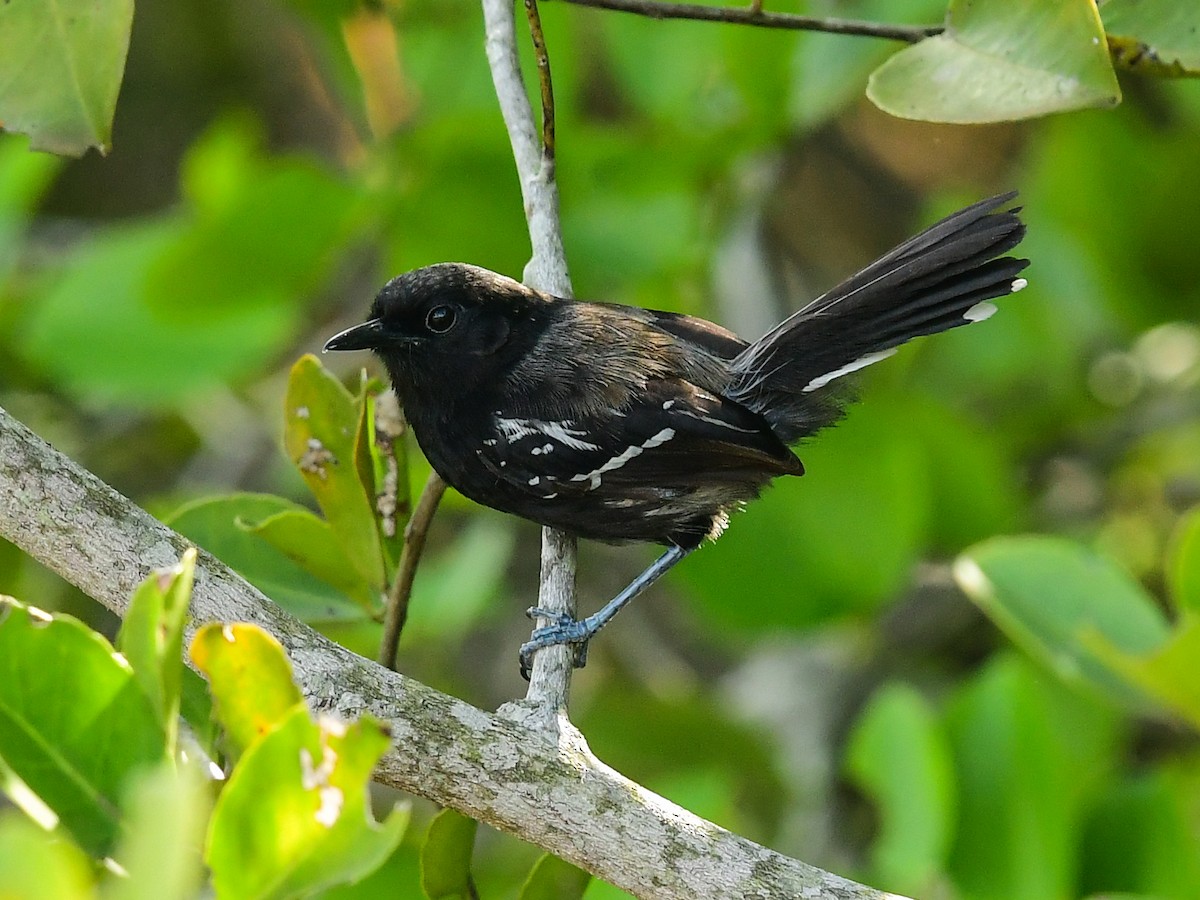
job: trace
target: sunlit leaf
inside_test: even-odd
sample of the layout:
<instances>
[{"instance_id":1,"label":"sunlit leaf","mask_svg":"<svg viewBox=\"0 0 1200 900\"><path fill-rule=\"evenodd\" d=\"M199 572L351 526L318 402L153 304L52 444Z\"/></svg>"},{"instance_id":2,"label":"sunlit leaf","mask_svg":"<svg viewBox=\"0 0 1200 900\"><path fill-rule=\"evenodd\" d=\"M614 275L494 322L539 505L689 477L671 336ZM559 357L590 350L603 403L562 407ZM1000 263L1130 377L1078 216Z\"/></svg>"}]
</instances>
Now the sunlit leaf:
<instances>
[{"instance_id":1,"label":"sunlit leaf","mask_svg":"<svg viewBox=\"0 0 1200 900\"><path fill-rule=\"evenodd\" d=\"M847 41L844 35L823 32L803 31L797 34L791 69L793 86L789 107L793 119L802 127L813 128L828 120L853 100L862 96L869 74L896 51L896 45L887 41ZM946 0L869 0L846 6L826 4L824 9L838 9L837 15L882 22L903 22L924 25L937 25L945 16Z\"/></svg>"},{"instance_id":2,"label":"sunlit leaf","mask_svg":"<svg viewBox=\"0 0 1200 900\"><path fill-rule=\"evenodd\" d=\"M215 713L233 749L240 754L291 714L294 707L303 704L303 699L292 678L291 666L282 648L274 638L257 626L239 623L228 624L208 623L197 631L190 648L191 659L211 684Z\"/></svg>"},{"instance_id":3,"label":"sunlit leaf","mask_svg":"<svg viewBox=\"0 0 1200 900\"><path fill-rule=\"evenodd\" d=\"M1113 58L1117 65L1138 73L1155 76L1200 76L1200 5L1178 0L1108 0L1100 9Z\"/></svg>"},{"instance_id":4,"label":"sunlit leaf","mask_svg":"<svg viewBox=\"0 0 1200 900\"><path fill-rule=\"evenodd\" d=\"M5 900L91 900L96 896L92 886L91 863L74 844L59 835L52 835L15 810L0 811L0 872L3 876L0 894Z\"/></svg>"},{"instance_id":5,"label":"sunlit leaf","mask_svg":"<svg viewBox=\"0 0 1200 900\"><path fill-rule=\"evenodd\" d=\"M124 68L133 13L133 0L7 0L0 4L0 128L29 134L33 148L77 157L93 146L106 153L111 139L111 125Z\"/></svg>"},{"instance_id":6,"label":"sunlit leaf","mask_svg":"<svg viewBox=\"0 0 1200 900\"><path fill-rule=\"evenodd\" d=\"M396 807L383 824L374 823L367 804L367 788L373 768L390 743L384 728L369 716L350 724L327 719L314 722L306 708L299 704L269 733L250 747L236 766L213 811L205 854L218 895L241 898L280 898L306 894L327 886L364 877L384 862L402 838L410 815L407 807Z\"/></svg>"},{"instance_id":7,"label":"sunlit leaf","mask_svg":"<svg viewBox=\"0 0 1200 900\"><path fill-rule=\"evenodd\" d=\"M100 857L110 850L117 835L119 802L132 774L166 759L165 736L156 714L128 663L100 636L70 617L56 616L0 598L0 759L40 802L45 805L85 850ZM20 806L25 796L10 794L10 798Z\"/></svg>"},{"instance_id":8,"label":"sunlit leaf","mask_svg":"<svg viewBox=\"0 0 1200 900\"><path fill-rule=\"evenodd\" d=\"M421 880L422 888L428 900L465 900L471 896L471 861L478 822L452 809L444 809L431 821L421 852Z\"/></svg>"},{"instance_id":9,"label":"sunlit leaf","mask_svg":"<svg viewBox=\"0 0 1200 900\"><path fill-rule=\"evenodd\" d=\"M1040 0L951 0L945 32L896 53L870 76L867 96L884 111L905 118L958 123L999 122L1094 106L1112 106L1120 101L1120 92L1109 58L1104 32L1093 0L1062 0L1050 4Z\"/></svg>"}]
</instances>

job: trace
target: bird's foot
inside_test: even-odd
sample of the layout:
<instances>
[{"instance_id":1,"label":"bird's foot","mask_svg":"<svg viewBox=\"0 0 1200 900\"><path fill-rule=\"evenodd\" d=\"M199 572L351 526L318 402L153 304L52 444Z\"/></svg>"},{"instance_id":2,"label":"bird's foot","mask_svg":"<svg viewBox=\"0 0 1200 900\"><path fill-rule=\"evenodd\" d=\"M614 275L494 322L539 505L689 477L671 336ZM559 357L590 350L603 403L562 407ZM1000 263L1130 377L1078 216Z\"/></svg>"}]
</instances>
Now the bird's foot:
<instances>
[{"instance_id":1,"label":"bird's foot","mask_svg":"<svg viewBox=\"0 0 1200 900\"><path fill-rule=\"evenodd\" d=\"M574 644L574 655L573 664L576 669L586 666L588 642L599 628L588 619L577 620L564 613L553 612L537 607L530 607L525 614L532 619L543 618L551 620L551 624L534 629L529 640L520 647L519 653L521 674L524 679L529 680L533 656L536 651L547 647L564 644Z\"/></svg>"}]
</instances>

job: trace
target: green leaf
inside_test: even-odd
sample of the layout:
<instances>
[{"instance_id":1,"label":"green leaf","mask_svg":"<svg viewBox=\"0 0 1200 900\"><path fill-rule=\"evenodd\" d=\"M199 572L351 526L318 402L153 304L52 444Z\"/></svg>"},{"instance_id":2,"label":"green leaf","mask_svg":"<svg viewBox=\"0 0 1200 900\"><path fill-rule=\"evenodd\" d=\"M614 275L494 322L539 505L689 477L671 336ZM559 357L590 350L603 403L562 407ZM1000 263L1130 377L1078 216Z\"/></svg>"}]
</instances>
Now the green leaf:
<instances>
[{"instance_id":1,"label":"green leaf","mask_svg":"<svg viewBox=\"0 0 1200 900\"><path fill-rule=\"evenodd\" d=\"M1169 636L1168 624L1146 593L1122 568L1074 542L1059 538L1028 536L995 538L972 547L954 564L955 577L961 587L1011 638L1069 682L1090 685L1104 694L1137 704L1144 699L1125 675L1116 672L1097 646L1096 636L1105 639L1116 650L1139 656L1163 647Z\"/></svg>"},{"instance_id":2,"label":"green leaf","mask_svg":"<svg viewBox=\"0 0 1200 900\"><path fill-rule=\"evenodd\" d=\"M421 852L421 886L428 900L451 900L471 897L471 861L478 822L454 810L447 808L438 813L431 822Z\"/></svg>"},{"instance_id":3,"label":"green leaf","mask_svg":"<svg viewBox=\"0 0 1200 900\"><path fill-rule=\"evenodd\" d=\"M522 887L517 900L581 900L591 879L590 874L550 853L546 853L538 859Z\"/></svg>"},{"instance_id":4,"label":"green leaf","mask_svg":"<svg viewBox=\"0 0 1200 900\"><path fill-rule=\"evenodd\" d=\"M1168 762L1124 777L1098 798L1088 816L1081 843L1081 888L1112 898L1114 889L1140 893L1149 897L1179 900L1200 900L1200 832L1194 812L1195 799L1200 793L1194 755L1181 765Z\"/></svg>"},{"instance_id":5,"label":"green leaf","mask_svg":"<svg viewBox=\"0 0 1200 900\"><path fill-rule=\"evenodd\" d=\"M347 557L329 523L306 509L298 508L280 512L256 522L239 519L237 524L249 533L262 538L307 572L359 603L367 613L375 613L382 601L357 574Z\"/></svg>"},{"instance_id":6,"label":"green leaf","mask_svg":"<svg viewBox=\"0 0 1200 900\"><path fill-rule=\"evenodd\" d=\"M873 884L911 896L931 896L937 893L937 881L942 874L954 832L956 792L952 759L946 737L924 698L911 688L895 682L878 690L859 718L849 739L846 760L848 775L876 804L880 818L879 832L871 849Z\"/></svg>"},{"instance_id":7,"label":"green leaf","mask_svg":"<svg viewBox=\"0 0 1200 900\"><path fill-rule=\"evenodd\" d=\"M273 637L255 625L240 623L229 624L207 623L198 630L188 652L197 667L210 681L216 715L234 751L240 754L291 714L294 707L303 704L303 699L292 678L292 669L283 649Z\"/></svg>"},{"instance_id":8,"label":"green leaf","mask_svg":"<svg viewBox=\"0 0 1200 900\"><path fill-rule=\"evenodd\" d=\"M92 900L94 896L89 860L75 845L59 836L48 833L15 810L0 811L0 872L3 878L0 894L6 900Z\"/></svg>"},{"instance_id":9,"label":"green leaf","mask_svg":"<svg viewBox=\"0 0 1200 900\"><path fill-rule=\"evenodd\" d=\"M625 681L597 693L578 713L577 721L596 754L635 780L709 818L721 816L722 824L743 832L775 833L787 808L788 787L780 768L777 749L761 730L731 716L730 709L709 694L676 690L649 690L641 682Z\"/></svg>"},{"instance_id":10,"label":"green leaf","mask_svg":"<svg viewBox=\"0 0 1200 900\"><path fill-rule=\"evenodd\" d=\"M125 822L121 843L114 857L126 874L109 879L104 895L105 900L153 900L196 897L203 878L201 850L211 804L209 783L196 764L162 765L138 777L127 794L123 808Z\"/></svg>"},{"instance_id":11,"label":"green leaf","mask_svg":"<svg viewBox=\"0 0 1200 900\"><path fill-rule=\"evenodd\" d=\"M166 520L167 524L228 564L275 602L306 622L341 620L361 621L364 615L361 607L350 600L344 592L322 581L245 527L246 523L263 523L275 516L308 512L305 508L278 496L266 494L239 493L223 497L203 499L183 506ZM339 577L340 581L351 580L361 585L362 581L356 575L343 573Z\"/></svg>"},{"instance_id":12,"label":"green leaf","mask_svg":"<svg viewBox=\"0 0 1200 900\"><path fill-rule=\"evenodd\" d=\"M205 854L218 896L244 898L282 898L310 893L327 886L363 878L385 861L401 840L409 819L408 807L396 807L383 825L374 822L367 807L367 788L374 765L389 746L389 737L380 723L367 716L349 725L326 717L315 723L305 707L296 705L275 728L250 747L236 766L213 811Z\"/></svg>"},{"instance_id":13,"label":"green leaf","mask_svg":"<svg viewBox=\"0 0 1200 900\"><path fill-rule=\"evenodd\" d=\"M210 152L186 169L193 181L205 163L217 162L218 174L207 173L209 179L221 178L224 189L211 189L197 205L190 220L149 267L146 284L147 303L158 314L174 322L207 324L232 316L241 317L248 307L281 307L293 311L299 298L312 293L326 278L361 217L362 199L351 186L304 157L258 158L251 141L213 141L230 152L217 161Z\"/></svg>"},{"instance_id":14,"label":"green leaf","mask_svg":"<svg viewBox=\"0 0 1200 900\"><path fill-rule=\"evenodd\" d=\"M59 170L61 161L47 155L29 152L25 141L0 134L0 289L6 283L16 266L21 253L21 239L31 210Z\"/></svg>"},{"instance_id":15,"label":"green leaf","mask_svg":"<svg viewBox=\"0 0 1200 900\"><path fill-rule=\"evenodd\" d=\"M0 759L91 855L104 856L117 837L119 800L132 773L166 759L165 737L156 714L128 663L100 636L70 617L53 616L9 599L0 599ZM9 796L20 805L24 794Z\"/></svg>"},{"instance_id":16,"label":"green leaf","mask_svg":"<svg viewBox=\"0 0 1200 900\"><path fill-rule=\"evenodd\" d=\"M1007 655L996 658L952 700L944 725L953 751L958 785L958 822L947 868L960 895L975 900L1057 900L1074 894L1080 824L1090 798L1105 781L1122 751L1113 713L1103 706L1067 689L1018 657Z\"/></svg>"},{"instance_id":17,"label":"green leaf","mask_svg":"<svg viewBox=\"0 0 1200 900\"><path fill-rule=\"evenodd\" d=\"M1095 106L1113 106L1120 102L1120 90L1109 58L1103 29L1093 0L951 0L945 32L900 51L871 74L866 95L884 111L903 118L956 123L977 123L1006 121Z\"/></svg>"},{"instance_id":18,"label":"green leaf","mask_svg":"<svg viewBox=\"0 0 1200 900\"><path fill-rule=\"evenodd\" d=\"M304 355L292 368L285 401L285 448L289 457L300 471L357 573L381 596L386 584L386 567L373 500L375 487L362 482L357 441L360 425L360 408L355 399L335 377L312 355Z\"/></svg>"},{"instance_id":19,"label":"green leaf","mask_svg":"<svg viewBox=\"0 0 1200 900\"><path fill-rule=\"evenodd\" d=\"M720 627L751 629L799 628L883 605L905 582L928 530L930 491L925 450L903 416L892 416L881 404L862 404L837 427L822 434L820 440L798 451L808 471L804 477L781 479L745 510L732 516L729 529L714 547L701 549L675 570L671 578L687 585L706 616Z\"/></svg>"},{"instance_id":20,"label":"green leaf","mask_svg":"<svg viewBox=\"0 0 1200 900\"><path fill-rule=\"evenodd\" d=\"M1193 510L1179 521L1171 541L1166 568L1170 596L1177 609L1200 613L1200 507Z\"/></svg>"},{"instance_id":21,"label":"green leaf","mask_svg":"<svg viewBox=\"0 0 1200 900\"><path fill-rule=\"evenodd\" d=\"M1108 0L1100 9L1113 59L1117 65L1141 74L1159 76L1200 76L1200 5L1182 0Z\"/></svg>"},{"instance_id":22,"label":"green leaf","mask_svg":"<svg viewBox=\"0 0 1200 900\"><path fill-rule=\"evenodd\" d=\"M32 148L79 157L92 145L106 153L111 137L111 126L129 42L134 0L8 0L0 5L0 124L8 130L29 134Z\"/></svg>"},{"instance_id":23,"label":"green leaf","mask_svg":"<svg viewBox=\"0 0 1200 900\"><path fill-rule=\"evenodd\" d=\"M196 392L232 382L262 368L295 330L291 311L281 306L243 308L222 318L189 323L167 320L155 313L146 302L143 285L149 264L173 238L174 221L167 219L113 227L72 255L67 270L32 306L13 345L34 368L74 395L98 403L119 402L138 409L158 407L194 397Z\"/></svg>"},{"instance_id":24,"label":"green leaf","mask_svg":"<svg viewBox=\"0 0 1200 900\"><path fill-rule=\"evenodd\" d=\"M444 551L424 556L416 577L409 617L404 633L405 643L436 637L441 639L463 637L474 623L496 608L494 603L501 591L516 542L516 535L511 524L498 515L474 516Z\"/></svg>"},{"instance_id":25,"label":"green leaf","mask_svg":"<svg viewBox=\"0 0 1200 900\"><path fill-rule=\"evenodd\" d=\"M213 713L212 699L206 681L190 667L181 666L182 676L180 698L180 714L190 727L191 734L205 754L212 758L217 756L216 740L217 736L217 728Z\"/></svg>"},{"instance_id":26,"label":"green leaf","mask_svg":"<svg viewBox=\"0 0 1200 900\"><path fill-rule=\"evenodd\" d=\"M177 566L152 573L135 591L118 636L117 647L132 667L137 681L157 712L167 740L168 754L173 756L180 706L183 632L194 579L196 552L190 548Z\"/></svg>"},{"instance_id":27,"label":"green leaf","mask_svg":"<svg viewBox=\"0 0 1200 900\"><path fill-rule=\"evenodd\" d=\"M1200 654L1200 617L1192 615L1183 620L1167 642L1153 652L1140 654L1123 651L1103 635L1090 635L1088 641L1099 657L1130 683L1182 716L1196 729L1200 730Z\"/></svg>"}]
</instances>

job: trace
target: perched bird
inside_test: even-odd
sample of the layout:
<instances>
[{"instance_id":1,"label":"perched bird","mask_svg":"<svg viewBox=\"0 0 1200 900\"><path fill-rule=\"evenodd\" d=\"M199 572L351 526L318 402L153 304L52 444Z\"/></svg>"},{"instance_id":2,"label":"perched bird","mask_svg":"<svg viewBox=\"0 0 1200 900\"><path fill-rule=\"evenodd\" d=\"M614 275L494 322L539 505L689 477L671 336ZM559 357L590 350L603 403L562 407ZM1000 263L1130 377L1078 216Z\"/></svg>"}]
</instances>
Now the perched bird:
<instances>
[{"instance_id":1,"label":"perched bird","mask_svg":"<svg viewBox=\"0 0 1200 900\"><path fill-rule=\"evenodd\" d=\"M1005 256L1025 235L1016 209L1003 210L1016 192L977 202L911 238L751 343L707 320L674 313L556 298L482 268L456 263L433 265L392 278L374 299L368 320L329 339L325 350L373 349L385 365L419 445L442 479L476 502L587 538L610 542L645 541L667 545L667 552L597 613L578 621L531 608L530 615L551 618L520 650L525 674L535 650L558 643L576 644L576 666L585 662L587 641L629 601L704 541L720 536L730 516L778 476L803 474L803 465L788 446L837 421L847 397L842 377L893 354L900 343L988 318L997 308L989 301L1024 288L1026 260Z\"/></svg>"}]
</instances>

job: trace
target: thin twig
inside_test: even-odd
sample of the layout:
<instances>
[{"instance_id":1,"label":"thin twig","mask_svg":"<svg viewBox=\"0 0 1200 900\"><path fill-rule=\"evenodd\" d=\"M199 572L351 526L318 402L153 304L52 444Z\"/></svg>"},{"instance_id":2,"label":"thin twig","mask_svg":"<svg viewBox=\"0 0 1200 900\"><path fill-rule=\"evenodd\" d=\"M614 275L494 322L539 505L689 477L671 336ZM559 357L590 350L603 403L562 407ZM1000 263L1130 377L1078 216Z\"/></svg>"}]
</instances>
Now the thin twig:
<instances>
[{"instance_id":1,"label":"thin twig","mask_svg":"<svg viewBox=\"0 0 1200 900\"><path fill-rule=\"evenodd\" d=\"M559 0L575 5L629 13L657 19L685 19L745 25L766 28L814 31L846 35L865 36L915 43L940 33L945 29L941 26L911 26L763 11L760 2L753 2L747 7L723 7L686 3L664 2L660 0Z\"/></svg>"},{"instance_id":2,"label":"thin twig","mask_svg":"<svg viewBox=\"0 0 1200 900\"><path fill-rule=\"evenodd\" d=\"M405 529L404 544L397 572L388 595L383 634L378 662L391 669L395 669L399 640L407 618L412 589L418 564L424 549L429 526L446 488L446 483L432 470Z\"/></svg>"},{"instance_id":3,"label":"thin twig","mask_svg":"<svg viewBox=\"0 0 1200 900\"><path fill-rule=\"evenodd\" d=\"M538 72L541 95L542 113L542 151L545 158L552 161L555 156L555 110L549 58L537 4L537 0L524 0Z\"/></svg>"}]
</instances>

